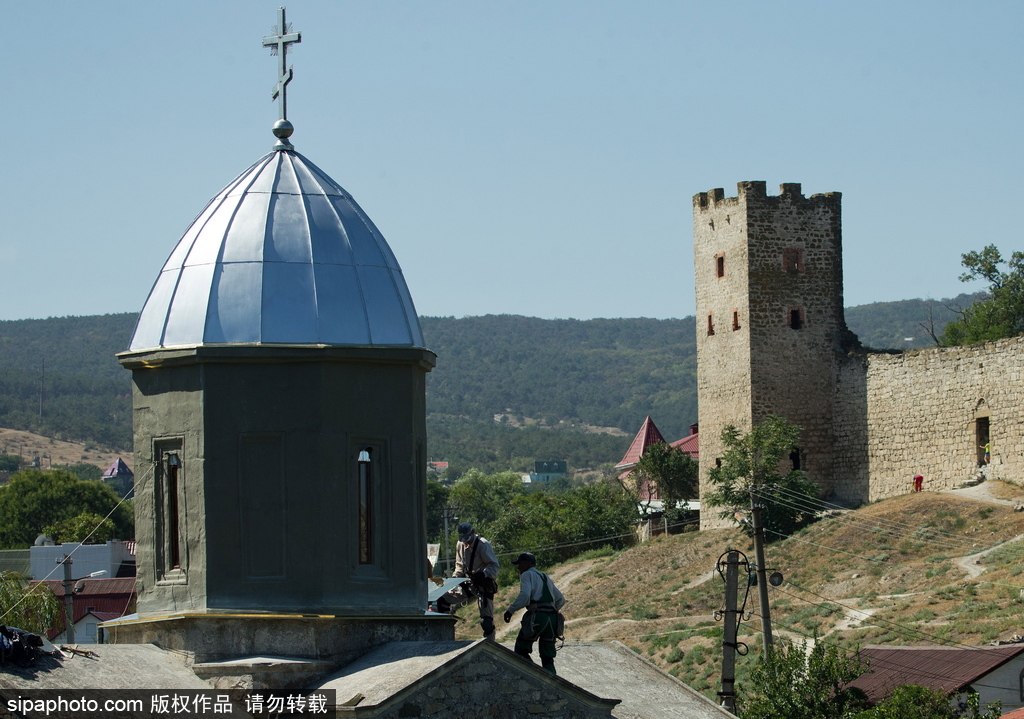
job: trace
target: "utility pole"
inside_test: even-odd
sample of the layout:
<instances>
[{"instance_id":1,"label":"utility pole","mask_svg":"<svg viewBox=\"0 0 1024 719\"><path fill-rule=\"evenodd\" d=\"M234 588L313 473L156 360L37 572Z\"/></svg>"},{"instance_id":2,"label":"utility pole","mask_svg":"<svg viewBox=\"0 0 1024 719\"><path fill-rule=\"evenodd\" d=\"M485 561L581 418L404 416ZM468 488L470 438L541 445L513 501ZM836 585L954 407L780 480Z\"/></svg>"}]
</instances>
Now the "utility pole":
<instances>
[{"instance_id":1,"label":"utility pole","mask_svg":"<svg viewBox=\"0 0 1024 719\"><path fill-rule=\"evenodd\" d=\"M63 565L63 585L65 612L66 634L66 641L70 644L75 644L72 581L72 566L73 562L70 556L65 554L62 559L58 559L57 563Z\"/></svg>"},{"instance_id":2,"label":"utility pole","mask_svg":"<svg viewBox=\"0 0 1024 719\"><path fill-rule=\"evenodd\" d=\"M766 657L770 656L773 642L771 623L764 550L764 530L761 519L761 514L763 507L757 504L752 493L751 498L752 523L757 577L764 652Z\"/></svg>"},{"instance_id":3,"label":"utility pole","mask_svg":"<svg viewBox=\"0 0 1024 719\"><path fill-rule=\"evenodd\" d=\"M446 505L442 510L444 526L445 567L445 575L451 576L451 568L449 544L449 520L455 521L459 518L454 514L460 509L450 505Z\"/></svg>"},{"instance_id":4,"label":"utility pole","mask_svg":"<svg viewBox=\"0 0 1024 719\"><path fill-rule=\"evenodd\" d=\"M738 613L737 606L738 584L739 552L730 549L727 556L725 579L726 583L723 640L723 651L721 689L718 693L721 699L722 706L734 714L736 710L735 691L735 658L737 647L737 637Z\"/></svg>"}]
</instances>

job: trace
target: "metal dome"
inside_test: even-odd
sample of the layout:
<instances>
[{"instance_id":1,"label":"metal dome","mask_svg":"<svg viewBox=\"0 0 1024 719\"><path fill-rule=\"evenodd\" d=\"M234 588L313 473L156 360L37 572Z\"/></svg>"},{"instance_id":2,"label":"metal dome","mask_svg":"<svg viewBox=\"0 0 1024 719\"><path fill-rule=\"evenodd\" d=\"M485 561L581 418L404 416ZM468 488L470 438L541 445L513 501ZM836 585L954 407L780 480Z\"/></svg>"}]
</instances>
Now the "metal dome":
<instances>
[{"instance_id":1,"label":"metal dome","mask_svg":"<svg viewBox=\"0 0 1024 719\"><path fill-rule=\"evenodd\" d=\"M208 204L184 234L162 268L140 315L128 350L219 344L306 344L360 346L425 346L417 315L399 265L388 244L351 195L299 153L279 149L268 154L234 180Z\"/></svg>"}]
</instances>

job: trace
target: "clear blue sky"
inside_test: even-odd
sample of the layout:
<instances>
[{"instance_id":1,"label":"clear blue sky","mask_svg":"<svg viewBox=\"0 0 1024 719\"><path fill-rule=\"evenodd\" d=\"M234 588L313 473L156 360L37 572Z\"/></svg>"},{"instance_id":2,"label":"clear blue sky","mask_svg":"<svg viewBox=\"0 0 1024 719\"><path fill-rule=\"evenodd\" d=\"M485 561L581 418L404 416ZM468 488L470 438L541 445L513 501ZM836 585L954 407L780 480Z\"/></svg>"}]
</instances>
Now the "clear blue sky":
<instances>
[{"instance_id":1,"label":"clear blue sky","mask_svg":"<svg viewBox=\"0 0 1024 719\"><path fill-rule=\"evenodd\" d=\"M737 181L801 182L806 193L843 192L846 305L920 297L944 298L974 287L958 283L960 253L996 242L1005 252L1022 248L1019 211L1024 190L1023 3L877 2L488 1L428 2L292 0L287 15L304 39L288 57L296 72L288 97L296 148L348 189L381 229L401 263L421 315L509 313L546 317L682 317L694 313L691 196L718 186L734 196ZM210 197L273 145L275 60L260 43L276 20L277 3L248 0L205 2L48 2L3 2L3 129L5 164L0 183L0 319L138 311L174 243Z\"/></svg>"}]
</instances>

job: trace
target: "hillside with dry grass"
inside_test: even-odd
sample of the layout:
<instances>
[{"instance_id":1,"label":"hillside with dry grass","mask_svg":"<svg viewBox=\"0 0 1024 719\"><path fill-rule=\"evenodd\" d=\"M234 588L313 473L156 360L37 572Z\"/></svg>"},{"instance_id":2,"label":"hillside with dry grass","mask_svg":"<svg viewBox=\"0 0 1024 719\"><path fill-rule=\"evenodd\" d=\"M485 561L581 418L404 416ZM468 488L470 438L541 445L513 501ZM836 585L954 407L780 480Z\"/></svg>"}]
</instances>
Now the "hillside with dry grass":
<instances>
[{"instance_id":1,"label":"hillside with dry grass","mask_svg":"<svg viewBox=\"0 0 1024 719\"><path fill-rule=\"evenodd\" d=\"M767 564L786 575L782 586L769 590L775 635L800 641L814 637L849 648L868 644L975 645L1024 635L1024 514L1014 512L1014 504L1024 502L1024 488L993 481L969 490L917 493L838 513L767 547ZM754 560L751 540L736 530L710 530L660 538L620 553L596 550L576 561L551 569L551 574L566 596L567 637L572 641L620 640L683 681L714 699L720 670L722 625L712 614L724 606L724 581L713 571L716 561L729 549L738 549ZM738 661L740 687L761 649L757 588L751 588L745 607L752 617L741 625L739 640L749 645L749 654ZM506 628L499 617L518 590L507 586L494 601L501 641L514 641L518 617ZM478 638L474 607L461 610L460 637Z\"/></svg>"}]
</instances>

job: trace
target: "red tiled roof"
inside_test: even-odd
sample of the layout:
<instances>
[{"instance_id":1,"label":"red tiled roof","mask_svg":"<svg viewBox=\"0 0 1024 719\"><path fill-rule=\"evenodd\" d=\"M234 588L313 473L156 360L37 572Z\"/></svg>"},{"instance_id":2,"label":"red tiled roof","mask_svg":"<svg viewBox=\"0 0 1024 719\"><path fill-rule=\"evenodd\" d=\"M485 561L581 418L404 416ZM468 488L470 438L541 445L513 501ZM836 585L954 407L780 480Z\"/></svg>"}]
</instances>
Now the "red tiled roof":
<instances>
[{"instance_id":1,"label":"red tiled roof","mask_svg":"<svg viewBox=\"0 0 1024 719\"><path fill-rule=\"evenodd\" d=\"M918 685L948 693L965 689L969 685L1024 652L1024 643L998 646L964 647L871 646L864 647L861 654L869 660L869 671L852 682L851 686L862 689L873 703L879 701L900 685Z\"/></svg>"},{"instance_id":2,"label":"red tiled roof","mask_svg":"<svg viewBox=\"0 0 1024 719\"><path fill-rule=\"evenodd\" d=\"M692 459L699 459L699 434L694 433L672 443L671 447L680 449L690 455Z\"/></svg>"},{"instance_id":3,"label":"red tiled roof","mask_svg":"<svg viewBox=\"0 0 1024 719\"><path fill-rule=\"evenodd\" d=\"M1010 712L1000 715L1000 719L1024 719L1024 707Z\"/></svg>"},{"instance_id":4,"label":"red tiled roof","mask_svg":"<svg viewBox=\"0 0 1024 719\"><path fill-rule=\"evenodd\" d=\"M73 584L73 592L75 596L104 595L130 595L135 591L136 577L127 578L90 578L77 580ZM48 586L58 598L64 597L63 580L43 580L42 583ZM81 591L74 591L74 587L81 585Z\"/></svg>"},{"instance_id":5,"label":"red tiled roof","mask_svg":"<svg viewBox=\"0 0 1024 719\"><path fill-rule=\"evenodd\" d=\"M647 447L653 444L660 442L664 443L665 441L663 436L654 423L650 416L647 416L639 431L621 461L616 465L616 469L626 469L631 467L639 461Z\"/></svg>"}]
</instances>

